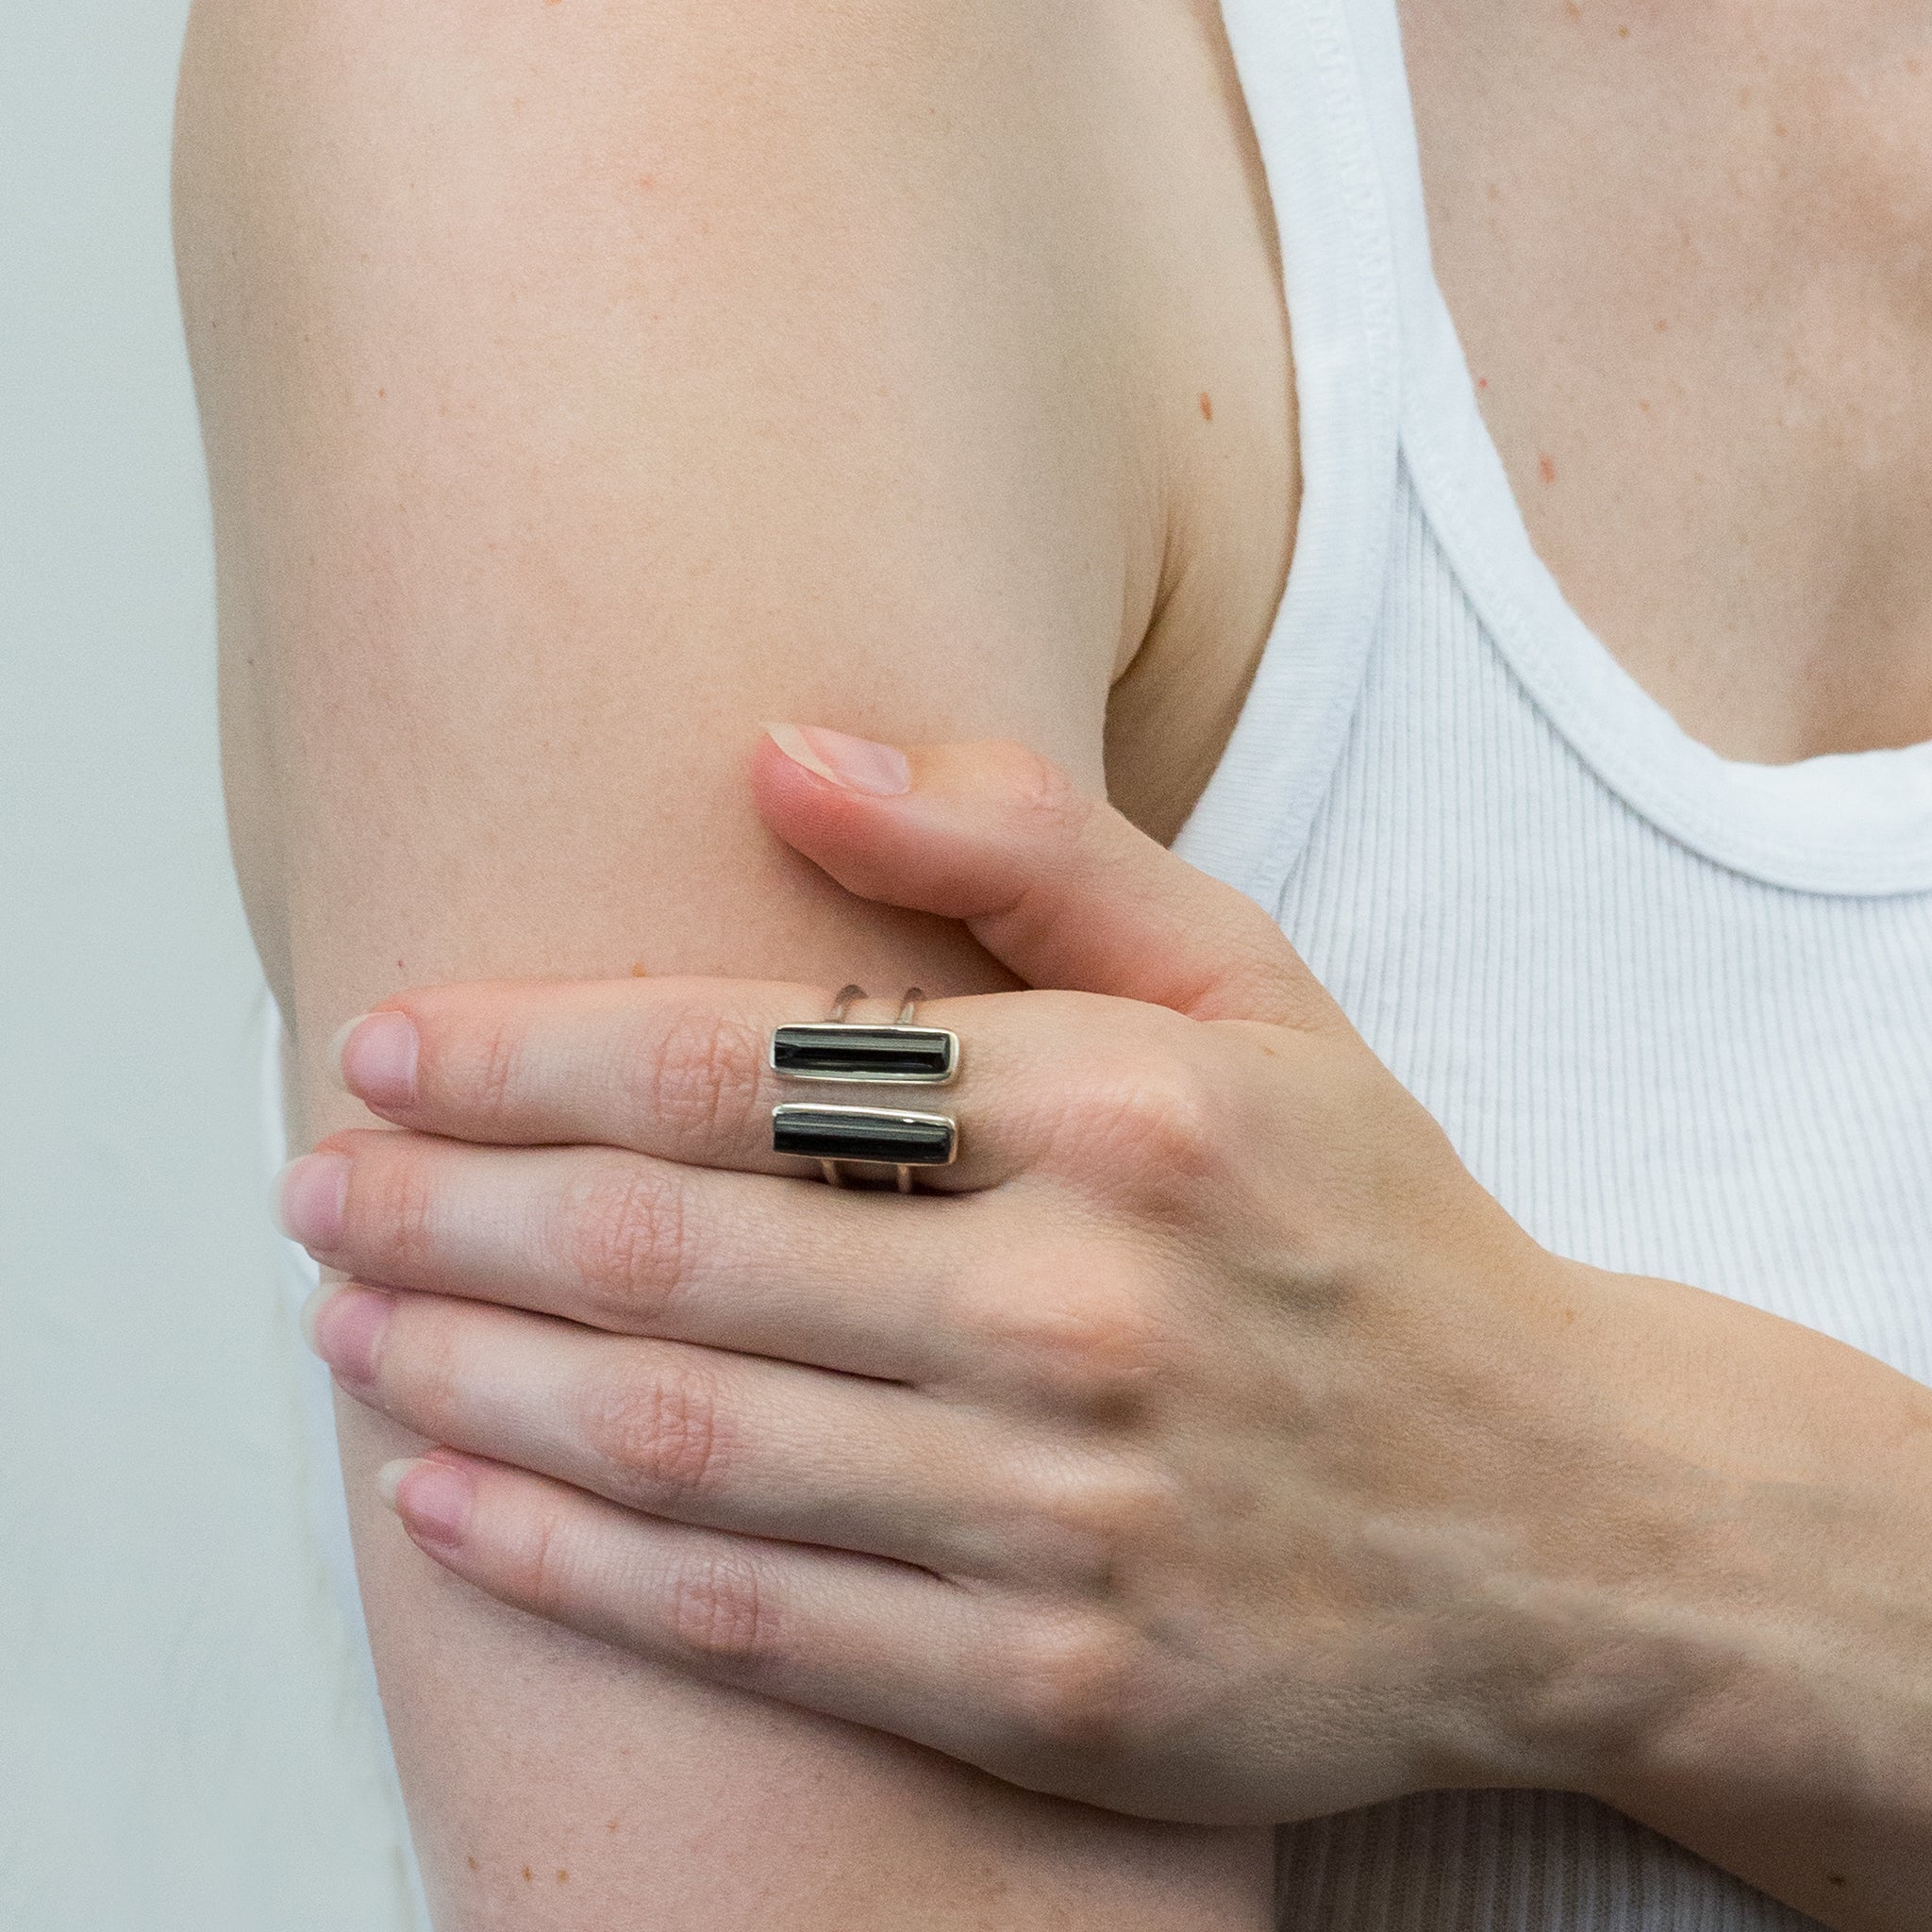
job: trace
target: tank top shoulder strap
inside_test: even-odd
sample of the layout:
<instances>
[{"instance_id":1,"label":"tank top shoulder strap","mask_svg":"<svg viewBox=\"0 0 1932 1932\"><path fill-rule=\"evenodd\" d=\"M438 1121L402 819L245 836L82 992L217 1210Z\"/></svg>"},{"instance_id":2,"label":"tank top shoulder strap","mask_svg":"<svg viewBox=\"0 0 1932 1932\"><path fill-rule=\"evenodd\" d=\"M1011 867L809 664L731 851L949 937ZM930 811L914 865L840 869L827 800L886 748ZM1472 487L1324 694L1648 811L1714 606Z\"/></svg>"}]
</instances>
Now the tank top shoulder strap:
<instances>
[{"instance_id":1,"label":"tank top shoulder strap","mask_svg":"<svg viewBox=\"0 0 1932 1932\"><path fill-rule=\"evenodd\" d=\"M1303 496L1288 587L1235 734L1175 849L1276 912L1334 776L1377 633L1399 530L1420 516L1446 568L1428 593L1472 614L1524 697L1616 798L1672 839L1729 870L1790 890L1841 895L1887 895L1932 890L1932 744L1818 758L1781 767L1730 761L1688 736L1588 628L1537 554L1476 399L1459 340L1435 275L1396 0L1223 0L1224 20L1268 179L1279 235L1300 417Z\"/></svg>"},{"instance_id":2,"label":"tank top shoulder strap","mask_svg":"<svg viewBox=\"0 0 1932 1932\"><path fill-rule=\"evenodd\" d=\"M1276 619L1227 750L1175 845L1191 861L1275 909L1340 757L1374 632L1391 541L1400 437L1403 278L1429 275L1424 228L1420 269L1407 260L1421 222L1418 172L1389 167L1387 134L1410 125L1396 20L1391 0L1223 0L1223 16L1270 187L1279 241L1294 365L1303 485L1291 565ZM1405 205L1412 182L1417 207Z\"/></svg>"}]
</instances>

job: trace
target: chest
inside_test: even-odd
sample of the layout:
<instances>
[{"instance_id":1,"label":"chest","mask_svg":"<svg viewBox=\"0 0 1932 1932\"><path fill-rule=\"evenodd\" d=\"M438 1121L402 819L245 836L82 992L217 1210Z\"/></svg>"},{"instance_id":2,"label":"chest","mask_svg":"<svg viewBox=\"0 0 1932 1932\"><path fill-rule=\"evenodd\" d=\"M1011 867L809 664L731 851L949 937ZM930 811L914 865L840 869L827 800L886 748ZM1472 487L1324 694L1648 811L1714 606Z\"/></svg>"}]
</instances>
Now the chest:
<instances>
[{"instance_id":1,"label":"chest","mask_svg":"<svg viewBox=\"0 0 1932 1932\"><path fill-rule=\"evenodd\" d=\"M1850 899L1790 891L1713 863L1627 807L1525 694L1503 655L1459 606L1453 574L1418 524L1391 575L1409 589L1386 608L1333 774L1278 903L1281 925L1378 1055L1440 1121L1474 1174L1533 1235L1557 1251L1611 1269L1691 1280L1836 1335L1932 1381L1932 892Z\"/></svg>"},{"instance_id":2,"label":"chest","mask_svg":"<svg viewBox=\"0 0 1932 1932\"><path fill-rule=\"evenodd\" d=\"M1693 735L1729 756L1767 762L1932 739L1932 8L1897 0L1676 8L1629 0L1403 0L1403 25L1436 268L1533 541L1586 623Z\"/></svg>"}]
</instances>

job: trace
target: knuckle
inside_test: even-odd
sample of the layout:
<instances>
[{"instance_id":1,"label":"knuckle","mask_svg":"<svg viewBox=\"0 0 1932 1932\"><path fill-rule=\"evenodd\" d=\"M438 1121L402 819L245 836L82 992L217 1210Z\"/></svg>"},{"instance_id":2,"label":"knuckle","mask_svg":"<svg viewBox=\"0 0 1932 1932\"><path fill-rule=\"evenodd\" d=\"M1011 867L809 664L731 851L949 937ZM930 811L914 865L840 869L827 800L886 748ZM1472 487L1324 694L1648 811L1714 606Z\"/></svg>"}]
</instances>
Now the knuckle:
<instances>
[{"instance_id":1,"label":"knuckle","mask_svg":"<svg viewBox=\"0 0 1932 1932\"><path fill-rule=\"evenodd\" d=\"M688 1231L683 1191L674 1177L649 1166L626 1161L601 1164L573 1184L562 1205L559 1237L572 1277L595 1310L619 1321L650 1323L665 1316L686 1277Z\"/></svg>"},{"instance_id":2,"label":"knuckle","mask_svg":"<svg viewBox=\"0 0 1932 1932\"><path fill-rule=\"evenodd\" d=\"M478 1112L485 1120L501 1115L509 1108L518 1085L524 1041L522 1029L507 1015L476 1022L464 1035L462 1055L449 1070L470 1092ZM430 1050L425 1037L425 1055Z\"/></svg>"},{"instance_id":3,"label":"knuckle","mask_svg":"<svg viewBox=\"0 0 1932 1932\"><path fill-rule=\"evenodd\" d=\"M1107 1155L1129 1172L1196 1181L1210 1166L1218 1132L1213 1106L1201 1081L1176 1070L1121 1082L1103 1101L1091 1124Z\"/></svg>"},{"instance_id":4,"label":"knuckle","mask_svg":"<svg viewBox=\"0 0 1932 1932\"><path fill-rule=\"evenodd\" d=\"M573 1601L573 1579L566 1554L568 1546L556 1510L541 1507L528 1512L507 1540L508 1548L504 1558L511 1598L541 1615L556 1615Z\"/></svg>"},{"instance_id":5,"label":"knuckle","mask_svg":"<svg viewBox=\"0 0 1932 1932\"><path fill-rule=\"evenodd\" d=\"M1071 1412L1101 1419L1124 1419L1168 1384L1181 1355L1181 1336L1131 1264L1087 1251L1041 1250L1019 1261L1008 1261L962 1313L961 1324L974 1343L974 1357L992 1366L1003 1380L1017 1383L1057 1412Z\"/></svg>"},{"instance_id":6,"label":"knuckle","mask_svg":"<svg viewBox=\"0 0 1932 1932\"><path fill-rule=\"evenodd\" d=\"M385 1391L385 1407L421 1435L444 1439L460 1433L471 1379L465 1372L460 1344L466 1310L453 1308L436 1298L406 1295L398 1298L384 1334L379 1363L379 1380Z\"/></svg>"},{"instance_id":7,"label":"knuckle","mask_svg":"<svg viewBox=\"0 0 1932 1932\"><path fill-rule=\"evenodd\" d=\"M1033 1514L1049 1526L1063 1566L1086 1590L1104 1596L1124 1591L1134 1576L1171 1553L1184 1535L1188 1514L1175 1485L1157 1472L1116 1463L1061 1467L1034 1479L1030 1500Z\"/></svg>"},{"instance_id":8,"label":"knuckle","mask_svg":"<svg viewBox=\"0 0 1932 1932\"><path fill-rule=\"evenodd\" d=\"M1030 747L1012 741L991 741L983 747L985 779L1012 813L1036 832L1078 833L1094 808L1093 801L1078 788L1060 766Z\"/></svg>"},{"instance_id":9,"label":"knuckle","mask_svg":"<svg viewBox=\"0 0 1932 1932\"><path fill-rule=\"evenodd\" d=\"M763 1037L745 1021L724 1015L688 1009L672 1013L641 1050L641 1063L635 1071L633 1089L649 1110L654 1126L676 1138L703 1140L743 1132L760 1091Z\"/></svg>"},{"instance_id":10,"label":"knuckle","mask_svg":"<svg viewBox=\"0 0 1932 1932\"><path fill-rule=\"evenodd\" d=\"M1153 1182L1164 1192L1175 1185L1198 1184L1211 1174L1220 1145L1222 1112L1206 1078L1187 1061L1136 1066L1131 1072L1088 1084L1069 1094L1064 1127L1081 1162L1100 1175Z\"/></svg>"},{"instance_id":11,"label":"knuckle","mask_svg":"<svg viewBox=\"0 0 1932 1932\"><path fill-rule=\"evenodd\" d=\"M1023 1626L1006 1660L1004 1690L1008 1717L1028 1741L1058 1753L1104 1757L1121 1750L1136 1733L1138 1716L1147 1702L1150 1668L1144 1641L1113 1620L1090 1614L1051 1619Z\"/></svg>"},{"instance_id":12,"label":"knuckle","mask_svg":"<svg viewBox=\"0 0 1932 1932\"><path fill-rule=\"evenodd\" d=\"M769 1662L777 1652L780 1634L777 1609L759 1561L748 1554L721 1547L685 1557L670 1578L667 1616L672 1636L685 1650L707 1659L740 1663Z\"/></svg>"},{"instance_id":13,"label":"knuckle","mask_svg":"<svg viewBox=\"0 0 1932 1932\"><path fill-rule=\"evenodd\" d=\"M635 1366L592 1387L581 1419L584 1441L630 1498L642 1505L684 1502L715 1487L722 1473L725 1439L717 1391L710 1377L686 1361L640 1368Z\"/></svg>"},{"instance_id":14,"label":"knuckle","mask_svg":"<svg viewBox=\"0 0 1932 1932\"><path fill-rule=\"evenodd\" d=\"M429 1162L415 1150L422 1142L373 1148L356 1162L350 1199L351 1211L374 1267L392 1286L408 1286L423 1275L432 1259L435 1241L434 1210L435 1191ZM402 1142L402 1136L387 1137Z\"/></svg>"}]
</instances>

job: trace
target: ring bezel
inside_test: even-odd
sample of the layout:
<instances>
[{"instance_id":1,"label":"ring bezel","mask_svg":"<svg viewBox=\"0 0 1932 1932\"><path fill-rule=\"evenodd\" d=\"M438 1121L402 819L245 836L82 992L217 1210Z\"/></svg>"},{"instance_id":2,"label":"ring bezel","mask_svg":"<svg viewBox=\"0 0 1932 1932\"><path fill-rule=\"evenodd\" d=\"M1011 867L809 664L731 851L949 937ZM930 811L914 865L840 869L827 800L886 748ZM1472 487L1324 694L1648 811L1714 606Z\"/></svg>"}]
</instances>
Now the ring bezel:
<instances>
[{"instance_id":1,"label":"ring bezel","mask_svg":"<svg viewBox=\"0 0 1932 1932\"><path fill-rule=\"evenodd\" d=\"M951 1116L826 1104L782 1104L772 1109L773 1151L818 1160L889 1166L903 1169L952 1165L958 1155L958 1125Z\"/></svg>"},{"instance_id":2,"label":"ring bezel","mask_svg":"<svg viewBox=\"0 0 1932 1932\"><path fill-rule=\"evenodd\" d=\"M772 1073L785 1079L848 1084L946 1086L958 1077L960 1057L958 1036L948 1029L895 1024L824 1022L777 1026L772 1031L767 1059Z\"/></svg>"}]
</instances>

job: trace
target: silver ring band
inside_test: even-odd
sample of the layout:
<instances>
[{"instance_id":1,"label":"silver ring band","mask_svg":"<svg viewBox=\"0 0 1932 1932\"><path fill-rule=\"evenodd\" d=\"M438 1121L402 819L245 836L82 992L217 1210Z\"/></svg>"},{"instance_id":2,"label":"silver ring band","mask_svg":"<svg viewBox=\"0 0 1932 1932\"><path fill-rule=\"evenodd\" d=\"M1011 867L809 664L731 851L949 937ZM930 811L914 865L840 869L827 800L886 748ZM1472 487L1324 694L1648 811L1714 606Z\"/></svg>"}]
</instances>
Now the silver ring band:
<instances>
[{"instance_id":1,"label":"silver ring band","mask_svg":"<svg viewBox=\"0 0 1932 1932\"><path fill-rule=\"evenodd\" d=\"M777 1077L805 1081L926 1086L950 1084L958 1075L960 1042L949 1030L917 1026L916 1010L924 994L917 986L906 989L894 1023L879 1025L846 1021L852 1002L867 997L862 988L850 984L838 992L826 1022L775 1027L771 1038L769 1064ZM814 1158L828 1184L846 1186L841 1161L892 1166L901 1192L912 1192L914 1168L950 1163L957 1156L958 1126L952 1116L845 1106L785 1104L773 1108L774 1151Z\"/></svg>"}]
</instances>

